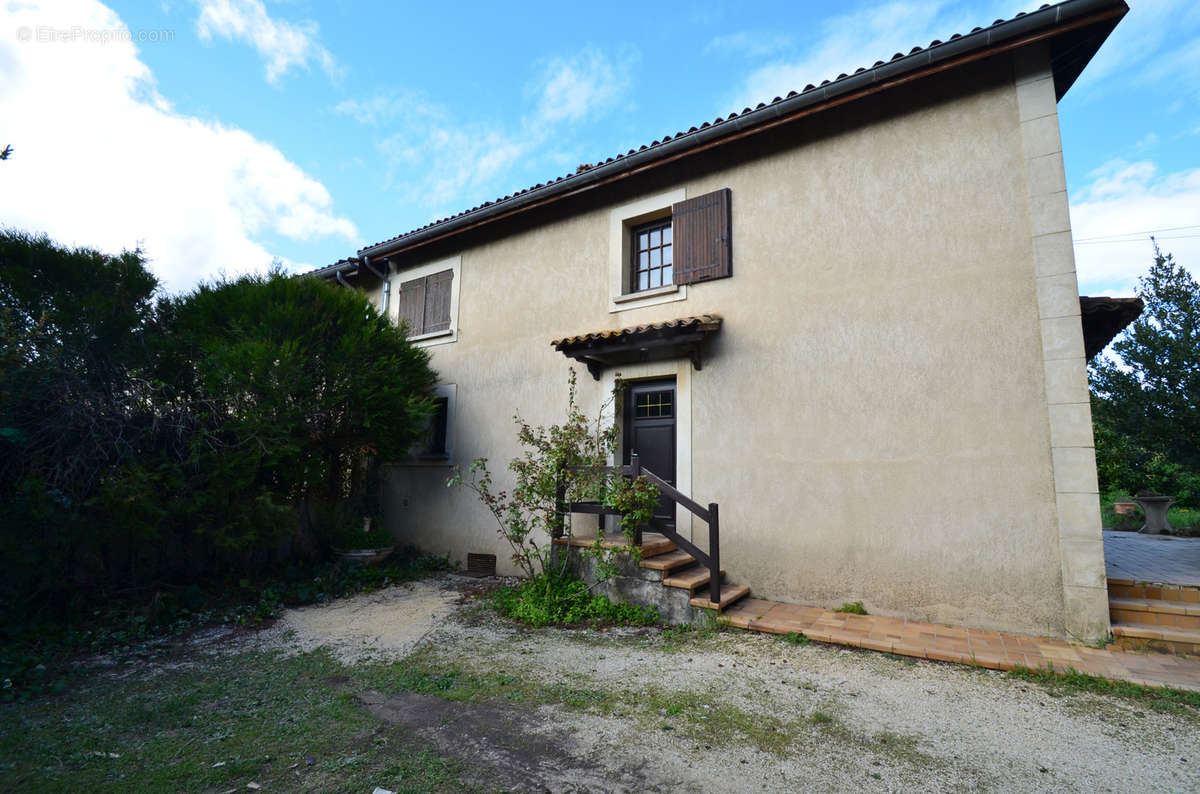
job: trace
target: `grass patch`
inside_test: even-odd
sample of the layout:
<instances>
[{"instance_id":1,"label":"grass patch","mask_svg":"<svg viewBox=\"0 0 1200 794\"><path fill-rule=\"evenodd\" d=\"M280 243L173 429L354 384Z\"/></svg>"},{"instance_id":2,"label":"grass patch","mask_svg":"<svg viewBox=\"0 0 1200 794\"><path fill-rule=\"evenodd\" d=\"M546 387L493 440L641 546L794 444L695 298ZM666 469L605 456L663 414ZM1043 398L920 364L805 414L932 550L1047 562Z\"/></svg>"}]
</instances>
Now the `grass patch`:
<instances>
[{"instance_id":1,"label":"grass patch","mask_svg":"<svg viewBox=\"0 0 1200 794\"><path fill-rule=\"evenodd\" d=\"M323 651L292 656L267 653L192 658L187 667L163 670L151 675L134 673L118 679L97 675L82 679L66 694L0 706L0 772L6 789L34 792L225 791L257 782L267 791L371 791L377 785L399 792L452 792L469 790L460 761L433 753L402 728L382 724L357 703L337 682L346 680L349 670Z\"/></svg>"},{"instance_id":2,"label":"grass patch","mask_svg":"<svg viewBox=\"0 0 1200 794\"><path fill-rule=\"evenodd\" d=\"M830 715L821 711L815 711L811 717L811 721L815 724L825 724L832 723L835 719Z\"/></svg>"},{"instance_id":3,"label":"grass patch","mask_svg":"<svg viewBox=\"0 0 1200 794\"><path fill-rule=\"evenodd\" d=\"M837 612L860 615L867 615L868 613L864 606L862 601L857 601L853 602L844 602L841 607L835 609L832 611Z\"/></svg>"},{"instance_id":4,"label":"grass patch","mask_svg":"<svg viewBox=\"0 0 1200 794\"><path fill-rule=\"evenodd\" d=\"M1088 693L1114 696L1140 703L1161 711L1196 715L1200 713L1200 692L1161 687L1153 687L1087 674L1071 669L1064 673L1058 673L1048 668L1017 668L1008 673L1009 677L1036 683L1046 688L1053 695Z\"/></svg>"},{"instance_id":5,"label":"grass patch","mask_svg":"<svg viewBox=\"0 0 1200 794\"><path fill-rule=\"evenodd\" d=\"M593 594L584 582L565 574L544 574L523 582L516 587L501 587L492 596L493 605L502 615L536 626L559 625L652 625L659 623L659 616L656 609L633 604L615 603L603 596Z\"/></svg>"},{"instance_id":6,"label":"grass patch","mask_svg":"<svg viewBox=\"0 0 1200 794\"><path fill-rule=\"evenodd\" d=\"M780 636L779 638L781 641L789 644L802 646L810 643L811 639L801 632L788 632L788 633Z\"/></svg>"}]
</instances>

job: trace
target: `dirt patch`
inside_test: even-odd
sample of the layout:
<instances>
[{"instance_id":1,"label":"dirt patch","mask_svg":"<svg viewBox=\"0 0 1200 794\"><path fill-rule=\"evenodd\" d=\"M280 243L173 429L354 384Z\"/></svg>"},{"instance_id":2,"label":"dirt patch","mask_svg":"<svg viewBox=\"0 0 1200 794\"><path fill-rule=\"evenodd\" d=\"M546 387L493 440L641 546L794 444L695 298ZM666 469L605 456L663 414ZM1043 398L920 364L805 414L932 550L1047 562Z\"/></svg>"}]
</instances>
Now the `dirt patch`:
<instances>
[{"instance_id":1,"label":"dirt patch","mask_svg":"<svg viewBox=\"0 0 1200 794\"><path fill-rule=\"evenodd\" d=\"M447 576L397 586L332 602L328 604L288 610L270 627L231 644L231 650L244 650L247 646L265 649L274 648L305 652L325 646L343 663L398 660L407 656L428 633L452 614L461 597L455 583Z\"/></svg>"},{"instance_id":2,"label":"dirt patch","mask_svg":"<svg viewBox=\"0 0 1200 794\"><path fill-rule=\"evenodd\" d=\"M414 693L401 693L391 697L369 690L357 698L377 718L389 724L404 726L444 754L468 758L472 777L481 786L515 792L610 792L617 793L661 790L636 770L627 768L611 769L568 753L563 746L572 743L561 727L549 732L547 723L536 720L528 709L489 704L460 703Z\"/></svg>"}]
</instances>

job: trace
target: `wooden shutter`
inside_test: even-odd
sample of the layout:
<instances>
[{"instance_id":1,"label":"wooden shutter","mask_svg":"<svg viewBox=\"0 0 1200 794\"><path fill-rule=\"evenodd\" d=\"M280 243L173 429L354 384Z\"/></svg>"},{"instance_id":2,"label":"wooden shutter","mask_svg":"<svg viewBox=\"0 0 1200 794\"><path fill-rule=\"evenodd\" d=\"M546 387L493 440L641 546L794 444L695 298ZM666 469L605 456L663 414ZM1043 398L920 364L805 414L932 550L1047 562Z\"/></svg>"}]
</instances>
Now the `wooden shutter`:
<instances>
[{"instance_id":1,"label":"wooden shutter","mask_svg":"<svg viewBox=\"0 0 1200 794\"><path fill-rule=\"evenodd\" d=\"M688 284L732 276L730 190L726 188L673 205L672 212L674 272L674 284Z\"/></svg>"},{"instance_id":2,"label":"wooden shutter","mask_svg":"<svg viewBox=\"0 0 1200 794\"><path fill-rule=\"evenodd\" d=\"M401 283L398 299L398 317L399 321L406 324L409 336L415 336L424 333L423 329L425 313L425 278L415 279Z\"/></svg>"},{"instance_id":3,"label":"wooden shutter","mask_svg":"<svg viewBox=\"0 0 1200 794\"><path fill-rule=\"evenodd\" d=\"M446 270L428 276L426 280L424 326L423 333L429 333L448 330L450 326L451 295L453 270Z\"/></svg>"}]
</instances>

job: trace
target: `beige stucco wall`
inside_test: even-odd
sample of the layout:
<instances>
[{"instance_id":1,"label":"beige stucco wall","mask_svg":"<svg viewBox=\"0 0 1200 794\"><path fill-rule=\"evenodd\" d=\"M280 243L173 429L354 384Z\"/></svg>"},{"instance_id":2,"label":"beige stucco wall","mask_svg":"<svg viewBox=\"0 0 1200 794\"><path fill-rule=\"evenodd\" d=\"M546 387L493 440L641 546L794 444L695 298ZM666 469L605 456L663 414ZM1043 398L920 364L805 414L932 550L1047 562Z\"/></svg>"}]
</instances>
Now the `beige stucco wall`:
<instances>
[{"instance_id":1,"label":"beige stucco wall","mask_svg":"<svg viewBox=\"0 0 1200 794\"><path fill-rule=\"evenodd\" d=\"M824 606L861 599L872 613L1061 636L1067 625L1044 347L1021 116L1012 59L996 59L844 111L823 114L796 131L794 148L730 160L730 166L655 188L696 196L722 187L732 189L734 277L687 287L686 299L612 313L608 266L612 206L600 206L460 251L457 339L429 347L443 381L455 386L450 435L455 463L485 455L498 473L517 451L512 415L547 424L563 415L568 363L548 342L576 333L717 311L726 321L700 372L686 367L680 390L691 433L681 443L680 480L698 501L721 504L723 562L731 579L762 597ZM393 467L385 514L400 539L462 560L467 552L497 552L503 572L513 571L491 518L467 491L445 488L445 466ZM604 388L579 368L582 396L598 406Z\"/></svg>"}]
</instances>

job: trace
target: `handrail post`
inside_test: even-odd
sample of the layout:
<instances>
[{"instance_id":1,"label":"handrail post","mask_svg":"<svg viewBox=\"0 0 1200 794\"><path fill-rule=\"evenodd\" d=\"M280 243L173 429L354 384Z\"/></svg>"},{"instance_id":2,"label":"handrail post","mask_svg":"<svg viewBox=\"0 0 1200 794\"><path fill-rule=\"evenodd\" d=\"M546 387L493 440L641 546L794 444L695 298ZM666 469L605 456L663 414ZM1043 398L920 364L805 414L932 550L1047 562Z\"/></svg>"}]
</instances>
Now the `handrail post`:
<instances>
[{"instance_id":1,"label":"handrail post","mask_svg":"<svg viewBox=\"0 0 1200 794\"><path fill-rule=\"evenodd\" d=\"M565 467L559 466L557 473L555 491L555 504L556 516L552 532L552 537L557 539L564 536L566 516L565 494L566 490L565 477Z\"/></svg>"},{"instance_id":2,"label":"handrail post","mask_svg":"<svg viewBox=\"0 0 1200 794\"><path fill-rule=\"evenodd\" d=\"M640 460L638 453L632 452L630 458L630 465L631 477L634 481L640 476L641 472ZM636 546L641 546L643 542L643 526L639 523L634 530L633 544Z\"/></svg>"},{"instance_id":3,"label":"handrail post","mask_svg":"<svg viewBox=\"0 0 1200 794\"><path fill-rule=\"evenodd\" d=\"M718 503L709 503L708 507L710 515L709 525L710 601L719 605L721 588L720 575L719 528Z\"/></svg>"}]
</instances>

